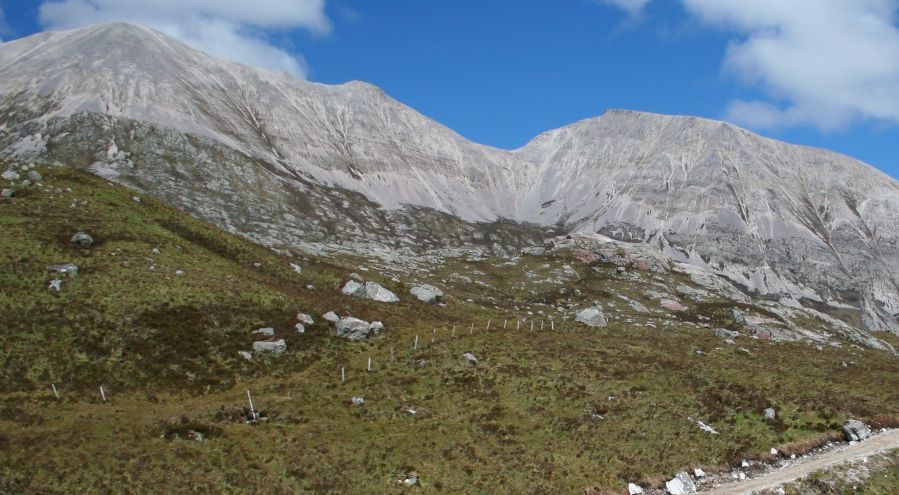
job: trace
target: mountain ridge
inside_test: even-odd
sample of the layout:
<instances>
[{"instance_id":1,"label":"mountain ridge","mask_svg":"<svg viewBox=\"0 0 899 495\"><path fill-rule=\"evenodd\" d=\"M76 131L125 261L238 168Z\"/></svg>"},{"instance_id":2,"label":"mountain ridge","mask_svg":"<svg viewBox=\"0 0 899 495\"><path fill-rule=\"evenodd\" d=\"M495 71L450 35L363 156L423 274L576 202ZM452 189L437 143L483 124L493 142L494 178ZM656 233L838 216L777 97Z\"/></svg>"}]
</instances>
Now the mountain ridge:
<instances>
[{"instance_id":1,"label":"mountain ridge","mask_svg":"<svg viewBox=\"0 0 899 495\"><path fill-rule=\"evenodd\" d=\"M267 244L294 244L310 237L364 245L368 242L417 249L447 240L435 225L416 218L423 209L448 214L476 226L504 219L654 245L673 258L705 268L758 295L791 302L837 303L857 306L866 328L899 330L899 182L865 163L827 150L786 144L717 120L612 109L602 115L541 133L519 149L504 150L475 143L362 81L329 86L217 59L151 29L113 23L17 40L0 46L0 115L2 156L29 161L72 162L106 177L164 197L181 208ZM489 239L492 251L514 251L516 246ZM472 226L472 238L490 237Z\"/></svg>"}]
</instances>

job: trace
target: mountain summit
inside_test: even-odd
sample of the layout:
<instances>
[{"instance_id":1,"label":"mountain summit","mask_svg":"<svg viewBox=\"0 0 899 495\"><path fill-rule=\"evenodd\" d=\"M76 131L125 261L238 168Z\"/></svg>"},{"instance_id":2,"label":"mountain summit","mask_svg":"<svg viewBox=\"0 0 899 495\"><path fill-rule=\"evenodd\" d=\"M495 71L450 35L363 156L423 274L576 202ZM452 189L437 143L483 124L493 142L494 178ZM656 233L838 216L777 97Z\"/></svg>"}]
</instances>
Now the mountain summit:
<instances>
[{"instance_id":1,"label":"mountain summit","mask_svg":"<svg viewBox=\"0 0 899 495\"><path fill-rule=\"evenodd\" d=\"M340 244L349 248L424 251L451 244L504 252L516 250L547 229L596 233L621 241L648 244L674 258L719 275L756 296L838 313L869 329L899 331L899 183L867 165L839 154L774 141L722 122L619 110L541 134L519 150L505 151L473 143L384 94L379 88L360 82L329 86L223 61L153 30L114 22L66 32L43 33L0 45L0 155L14 160L73 165L149 193L198 216L263 243L302 245Z\"/></svg>"}]
</instances>

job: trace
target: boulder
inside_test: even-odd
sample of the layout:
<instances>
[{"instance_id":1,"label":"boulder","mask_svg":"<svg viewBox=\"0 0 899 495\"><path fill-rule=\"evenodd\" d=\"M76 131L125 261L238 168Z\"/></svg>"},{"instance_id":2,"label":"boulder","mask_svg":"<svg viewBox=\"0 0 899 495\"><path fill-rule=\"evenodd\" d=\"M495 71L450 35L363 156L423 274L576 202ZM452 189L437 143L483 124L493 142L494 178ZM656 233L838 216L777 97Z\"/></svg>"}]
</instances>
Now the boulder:
<instances>
[{"instance_id":1,"label":"boulder","mask_svg":"<svg viewBox=\"0 0 899 495\"><path fill-rule=\"evenodd\" d=\"M360 405L364 404L365 401L363 397L359 396L355 396L351 398L351 403L354 405Z\"/></svg>"},{"instance_id":2,"label":"boulder","mask_svg":"<svg viewBox=\"0 0 899 495\"><path fill-rule=\"evenodd\" d=\"M7 170L0 174L4 180L12 181L16 181L20 179L20 175L19 173L12 170Z\"/></svg>"},{"instance_id":3,"label":"boulder","mask_svg":"<svg viewBox=\"0 0 899 495\"><path fill-rule=\"evenodd\" d=\"M245 360L247 361L251 361L252 359L252 355L250 352L241 350L242 351L238 351L239 356Z\"/></svg>"},{"instance_id":4,"label":"boulder","mask_svg":"<svg viewBox=\"0 0 899 495\"><path fill-rule=\"evenodd\" d=\"M845 436L848 441L863 441L871 436L871 430L863 422L856 420L849 420L842 428Z\"/></svg>"},{"instance_id":5,"label":"boulder","mask_svg":"<svg viewBox=\"0 0 899 495\"><path fill-rule=\"evenodd\" d=\"M254 334L269 336L274 336L275 332L274 328L270 327L266 327L264 328L260 328L256 330L255 330L251 333Z\"/></svg>"},{"instance_id":6,"label":"boulder","mask_svg":"<svg viewBox=\"0 0 899 495\"><path fill-rule=\"evenodd\" d=\"M283 338L275 341L262 341L252 342L253 352L260 353L270 352L276 354L281 354L287 350L287 345Z\"/></svg>"},{"instance_id":7,"label":"boulder","mask_svg":"<svg viewBox=\"0 0 899 495\"><path fill-rule=\"evenodd\" d=\"M631 495L639 495L643 494L643 490L640 486L633 483L629 483L628 486L628 494Z\"/></svg>"},{"instance_id":8,"label":"boulder","mask_svg":"<svg viewBox=\"0 0 899 495\"><path fill-rule=\"evenodd\" d=\"M378 284L370 281L365 283L365 297L368 299L381 302L398 302L399 298L394 293Z\"/></svg>"},{"instance_id":9,"label":"boulder","mask_svg":"<svg viewBox=\"0 0 899 495\"><path fill-rule=\"evenodd\" d=\"M419 301L426 303L431 303L435 304L440 303L443 293L441 290L431 285L427 284L413 287L410 291L411 295L415 296Z\"/></svg>"},{"instance_id":10,"label":"boulder","mask_svg":"<svg viewBox=\"0 0 899 495\"><path fill-rule=\"evenodd\" d=\"M323 319L328 322L332 324L337 324L340 319L340 318L337 314L332 311L329 311L323 315Z\"/></svg>"},{"instance_id":11,"label":"boulder","mask_svg":"<svg viewBox=\"0 0 899 495\"><path fill-rule=\"evenodd\" d=\"M740 336L739 332L726 329L722 328L717 328L713 330L714 335L722 339L732 339L736 338Z\"/></svg>"},{"instance_id":12,"label":"boulder","mask_svg":"<svg viewBox=\"0 0 899 495\"><path fill-rule=\"evenodd\" d=\"M686 309L686 306L675 300L671 299L662 299L659 304L665 309L672 311L682 311Z\"/></svg>"},{"instance_id":13,"label":"boulder","mask_svg":"<svg viewBox=\"0 0 899 495\"><path fill-rule=\"evenodd\" d=\"M5 197L7 198L12 197L16 194L14 189L7 188L3 188L0 192L0 196Z\"/></svg>"},{"instance_id":14,"label":"boulder","mask_svg":"<svg viewBox=\"0 0 899 495\"><path fill-rule=\"evenodd\" d=\"M93 240L91 236L83 232L78 232L71 238L70 243L77 245L84 248L90 248L93 244Z\"/></svg>"},{"instance_id":15,"label":"boulder","mask_svg":"<svg viewBox=\"0 0 899 495\"><path fill-rule=\"evenodd\" d=\"M348 295L353 295L359 297L364 297L364 284L355 280L350 280L345 284L341 290L342 293Z\"/></svg>"},{"instance_id":16,"label":"boulder","mask_svg":"<svg viewBox=\"0 0 899 495\"><path fill-rule=\"evenodd\" d=\"M64 275L77 275L79 272L79 268L76 264L66 263L64 264L56 264L48 265L47 270L49 271L58 273Z\"/></svg>"},{"instance_id":17,"label":"boulder","mask_svg":"<svg viewBox=\"0 0 899 495\"><path fill-rule=\"evenodd\" d=\"M472 353L468 352L465 353L464 353L462 357L467 361L472 364L475 365L479 362L478 361L477 357Z\"/></svg>"},{"instance_id":18,"label":"boulder","mask_svg":"<svg viewBox=\"0 0 899 495\"><path fill-rule=\"evenodd\" d=\"M537 256L541 256L545 254L545 248L538 246L533 246L527 247L521 249L521 255Z\"/></svg>"},{"instance_id":19,"label":"boulder","mask_svg":"<svg viewBox=\"0 0 899 495\"><path fill-rule=\"evenodd\" d=\"M775 420L777 415L775 409L771 408L766 408L764 411L764 416L767 421L771 421Z\"/></svg>"},{"instance_id":20,"label":"boulder","mask_svg":"<svg viewBox=\"0 0 899 495\"><path fill-rule=\"evenodd\" d=\"M34 170L30 170L27 175L29 179L36 181L40 181L43 179L42 175L38 172Z\"/></svg>"},{"instance_id":21,"label":"boulder","mask_svg":"<svg viewBox=\"0 0 899 495\"><path fill-rule=\"evenodd\" d=\"M666 491L671 495L684 495L691 494L696 492L695 484L691 476L685 472L680 472L676 474L674 478L666 482Z\"/></svg>"},{"instance_id":22,"label":"boulder","mask_svg":"<svg viewBox=\"0 0 899 495\"><path fill-rule=\"evenodd\" d=\"M21 185L23 188L27 188L31 186L32 185L32 181L28 179L21 181Z\"/></svg>"},{"instance_id":23,"label":"boulder","mask_svg":"<svg viewBox=\"0 0 899 495\"><path fill-rule=\"evenodd\" d=\"M576 317L576 321L580 322L592 327L604 327L607 325L607 321L601 309L594 307L580 311Z\"/></svg>"},{"instance_id":24,"label":"boulder","mask_svg":"<svg viewBox=\"0 0 899 495\"><path fill-rule=\"evenodd\" d=\"M63 281L61 279L55 278L49 282L48 290L55 290L56 292L60 292L61 290Z\"/></svg>"},{"instance_id":25,"label":"boulder","mask_svg":"<svg viewBox=\"0 0 899 495\"><path fill-rule=\"evenodd\" d=\"M289 263L290 266L294 272L298 273L302 273L302 268L301 266L294 263Z\"/></svg>"},{"instance_id":26,"label":"boulder","mask_svg":"<svg viewBox=\"0 0 899 495\"><path fill-rule=\"evenodd\" d=\"M341 290L342 293L380 302L398 302L399 298L392 292L375 282L370 281L363 284L354 280L349 280Z\"/></svg>"},{"instance_id":27,"label":"boulder","mask_svg":"<svg viewBox=\"0 0 899 495\"><path fill-rule=\"evenodd\" d=\"M376 333L380 331L380 328L375 328L368 322L352 317L340 318L337 323L335 332L336 336L348 339L352 341L360 341L366 339L374 332Z\"/></svg>"},{"instance_id":28,"label":"boulder","mask_svg":"<svg viewBox=\"0 0 899 495\"><path fill-rule=\"evenodd\" d=\"M303 313L301 312L297 314L297 319L301 324L306 325L310 325L314 324L314 321L310 314Z\"/></svg>"},{"instance_id":29,"label":"boulder","mask_svg":"<svg viewBox=\"0 0 899 495\"><path fill-rule=\"evenodd\" d=\"M305 326L301 323L297 323L295 326L296 329L298 333L305 333Z\"/></svg>"},{"instance_id":30,"label":"boulder","mask_svg":"<svg viewBox=\"0 0 899 495\"><path fill-rule=\"evenodd\" d=\"M372 321L369 326L372 333L376 335L380 334L381 331L385 329L385 327L382 322L378 321Z\"/></svg>"}]
</instances>

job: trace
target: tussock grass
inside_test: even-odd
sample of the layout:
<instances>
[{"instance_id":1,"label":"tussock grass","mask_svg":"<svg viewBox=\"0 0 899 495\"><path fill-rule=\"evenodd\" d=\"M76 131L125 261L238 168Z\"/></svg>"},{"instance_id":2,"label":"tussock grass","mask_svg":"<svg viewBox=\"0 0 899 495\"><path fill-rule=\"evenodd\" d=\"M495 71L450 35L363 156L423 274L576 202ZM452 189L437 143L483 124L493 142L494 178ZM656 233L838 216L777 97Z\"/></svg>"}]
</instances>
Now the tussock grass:
<instances>
[{"instance_id":1,"label":"tussock grass","mask_svg":"<svg viewBox=\"0 0 899 495\"><path fill-rule=\"evenodd\" d=\"M714 301L703 307L693 304L685 315L635 314L616 294L653 305L643 294L651 275L639 281L616 275L613 267L586 266L564 255L522 257L513 267L498 259L450 260L428 278L447 289L448 307L425 306L407 296L415 275L398 283L374 270L360 273L385 285L404 299L398 304L383 304L340 295L339 286L366 261L281 255L182 214L146 196L135 203L134 192L72 169L42 169L44 189L32 188L0 204L0 322L0 445L7 460L0 468L0 493L138 492L193 493L583 493L588 486L600 493L618 493L631 481L657 487L683 466L728 466L752 453L786 445L798 452L835 433L848 417L895 419L899 395L899 363L893 355L846 345L836 348L741 339L742 353L692 323L705 315L725 321L727 305ZM328 310L386 323L387 332L366 342L353 343L335 339L319 317ZM573 295L578 288L577 306L600 300L613 321L604 329L584 329L553 309ZM242 360L236 351L250 349L253 329L271 325L288 344L287 354ZM66 278L61 293L49 292L46 264L71 261L83 268L78 276ZM247 388L268 421L245 424ZM86 230L98 243L90 249L75 248L67 241L77 230ZM563 286L534 281L555 278L566 263L580 274ZM317 322L300 335L293 328L298 310L312 314ZM529 331L529 321L547 321L554 314L556 331ZM397 478L415 471L420 485L404 490ZM707 435L688 417L714 425L720 435ZM763 408L776 407L779 421L765 422ZM481 360L473 367L461 358L471 351ZM205 432L203 442L188 439L191 430ZM51 382L61 390L61 401L50 397ZM104 385L110 400L100 401L97 386ZM351 405L352 396L364 396L365 405ZM450 282L453 272L473 281ZM301 264L304 272L295 274L288 263ZM414 336L421 336L420 348L412 353ZM347 369L347 382L340 382L341 366ZM527 318L517 332L513 321Z\"/></svg>"}]
</instances>

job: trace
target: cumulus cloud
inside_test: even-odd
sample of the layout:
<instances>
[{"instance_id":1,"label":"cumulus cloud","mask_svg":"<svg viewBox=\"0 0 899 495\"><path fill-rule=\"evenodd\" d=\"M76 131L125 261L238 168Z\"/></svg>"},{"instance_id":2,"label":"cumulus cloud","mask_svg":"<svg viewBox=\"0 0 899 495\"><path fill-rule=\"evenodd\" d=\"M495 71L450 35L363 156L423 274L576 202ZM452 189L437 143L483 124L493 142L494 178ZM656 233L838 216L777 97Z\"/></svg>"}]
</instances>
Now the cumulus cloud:
<instances>
[{"instance_id":1,"label":"cumulus cloud","mask_svg":"<svg viewBox=\"0 0 899 495\"><path fill-rule=\"evenodd\" d=\"M756 128L810 125L826 130L841 128L866 118L899 124L899 28L896 23L899 0L680 0L687 11L709 25L735 33L735 39L729 43L723 64L725 69L749 85L762 89L767 97L764 101L733 100L727 107L726 118ZM605 0L616 4L636 16L647 2L640 0Z\"/></svg>"},{"instance_id":2,"label":"cumulus cloud","mask_svg":"<svg viewBox=\"0 0 899 495\"><path fill-rule=\"evenodd\" d=\"M730 42L724 64L726 69L767 91L773 101L763 102L734 101L728 106L728 117L755 127L769 127L811 124L823 129L840 128L865 117L899 123L899 30L895 23L899 2L891 0L757 0L750 2L711 0L683 0L687 9L709 23L736 31L744 38Z\"/></svg>"},{"instance_id":3,"label":"cumulus cloud","mask_svg":"<svg viewBox=\"0 0 899 495\"><path fill-rule=\"evenodd\" d=\"M324 0L198 0L52 0L40 4L39 19L44 27L52 29L70 29L100 22L125 21L157 29L217 56L243 63L283 71L304 77L306 73L306 66L302 57L272 44L265 35L266 31L281 31L304 29L317 34L325 34L330 31L331 25L324 11Z\"/></svg>"}]
</instances>

